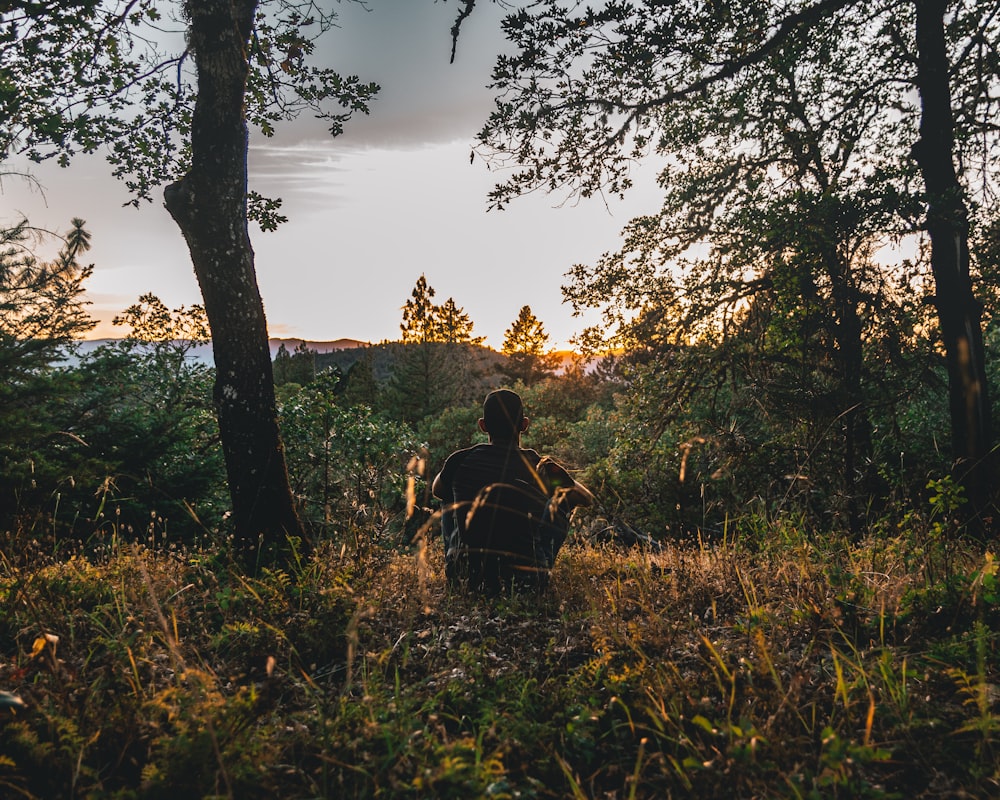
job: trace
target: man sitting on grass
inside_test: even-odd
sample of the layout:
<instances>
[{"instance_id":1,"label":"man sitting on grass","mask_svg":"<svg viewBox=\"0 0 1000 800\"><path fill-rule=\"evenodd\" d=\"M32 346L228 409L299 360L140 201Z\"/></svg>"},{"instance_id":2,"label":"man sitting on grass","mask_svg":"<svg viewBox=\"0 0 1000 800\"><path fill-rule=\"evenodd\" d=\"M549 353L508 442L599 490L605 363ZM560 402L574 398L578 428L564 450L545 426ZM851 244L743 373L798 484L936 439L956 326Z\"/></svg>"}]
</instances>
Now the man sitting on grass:
<instances>
[{"instance_id":1,"label":"man sitting on grass","mask_svg":"<svg viewBox=\"0 0 1000 800\"><path fill-rule=\"evenodd\" d=\"M469 588L493 595L511 588L543 590L558 551L566 537L570 513L576 506L592 504L594 496L555 461L540 456L535 450L520 447L520 436L528 427L520 395L508 390L495 390L486 397L478 428L489 436L489 441L451 454L431 485L434 496L444 501L442 520L447 576L452 585L468 584Z\"/></svg>"}]
</instances>

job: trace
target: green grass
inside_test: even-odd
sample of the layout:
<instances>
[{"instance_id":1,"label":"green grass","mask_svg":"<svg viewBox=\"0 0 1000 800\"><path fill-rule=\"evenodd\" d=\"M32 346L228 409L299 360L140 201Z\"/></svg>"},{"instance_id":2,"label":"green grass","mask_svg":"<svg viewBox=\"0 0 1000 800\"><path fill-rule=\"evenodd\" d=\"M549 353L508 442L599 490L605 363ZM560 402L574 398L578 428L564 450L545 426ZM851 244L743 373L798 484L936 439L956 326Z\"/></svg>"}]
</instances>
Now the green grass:
<instances>
[{"instance_id":1,"label":"green grass","mask_svg":"<svg viewBox=\"0 0 1000 800\"><path fill-rule=\"evenodd\" d=\"M673 545L657 556L572 544L564 548L545 596L479 600L446 590L439 548L399 551L369 547L357 557L336 546L322 547L292 572L268 571L250 578L213 551L115 544L96 556L33 553L11 540L0 554L0 688L24 700L28 709L0 706L0 796L49 798L156 797L313 798L394 797L653 798L676 797L991 797L1000 793L1000 692L997 688L997 575L992 557L953 543L917 546L914 533L857 544L810 540L793 529L774 527L773 536L744 545L737 534L714 546Z\"/></svg>"}]
</instances>

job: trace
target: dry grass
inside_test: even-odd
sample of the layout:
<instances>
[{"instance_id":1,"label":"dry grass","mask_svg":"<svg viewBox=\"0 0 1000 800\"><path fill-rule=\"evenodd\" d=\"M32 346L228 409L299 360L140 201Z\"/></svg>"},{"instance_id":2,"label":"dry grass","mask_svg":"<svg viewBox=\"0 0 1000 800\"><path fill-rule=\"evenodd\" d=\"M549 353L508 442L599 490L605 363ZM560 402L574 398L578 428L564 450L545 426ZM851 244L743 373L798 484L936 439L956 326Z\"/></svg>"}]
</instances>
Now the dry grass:
<instances>
[{"instance_id":1,"label":"dry grass","mask_svg":"<svg viewBox=\"0 0 1000 800\"><path fill-rule=\"evenodd\" d=\"M0 728L0 795L31 797L679 797L990 797L1000 793L995 655L997 611L995 564L960 546L934 551L902 538L852 546L814 542L776 528L769 547L674 545L655 555L582 545L564 548L545 596L482 600L447 590L438 547L406 552L374 550L356 558L331 545L295 571L246 576L213 552L117 546L98 557L53 557L31 566L8 555L0 561L0 688L22 698L28 710L5 708Z\"/></svg>"}]
</instances>

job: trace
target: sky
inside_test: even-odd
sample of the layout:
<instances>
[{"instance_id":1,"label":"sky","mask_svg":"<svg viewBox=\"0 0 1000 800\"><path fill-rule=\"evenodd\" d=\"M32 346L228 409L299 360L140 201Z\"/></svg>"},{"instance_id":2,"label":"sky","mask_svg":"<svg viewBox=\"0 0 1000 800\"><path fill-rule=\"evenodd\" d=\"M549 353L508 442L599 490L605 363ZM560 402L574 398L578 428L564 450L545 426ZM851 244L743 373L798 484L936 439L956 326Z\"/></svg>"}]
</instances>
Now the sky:
<instances>
[{"instance_id":1,"label":"sky","mask_svg":"<svg viewBox=\"0 0 1000 800\"><path fill-rule=\"evenodd\" d=\"M636 186L624 200L601 198L567 202L565 197L537 193L516 200L508 210L487 212L487 192L503 174L491 172L480 158L469 163L474 139L493 105L488 84L493 61L504 45L498 7L481 1L463 26L455 62L450 64L450 29L458 6L433 0L368 0L367 8L348 2L338 4L340 27L319 41L320 58L342 72L382 85L369 116L352 119L341 137L330 138L321 123L298 119L272 139L252 138L249 157L250 189L283 199L282 212L290 219L273 234L250 228L270 336L321 341L349 338L372 342L399 338L403 306L421 273L435 290L438 304L451 297L473 320L475 333L497 350L521 307L528 304L543 324L553 346L562 347L598 315L575 317L560 293L566 272L576 263L591 264L620 245L620 231L631 217L657 210L658 195L652 170L636 175ZM89 338L124 335L109 320L150 291L172 308L201 302L185 241L159 199L134 210L124 186L110 177L110 167L97 155L76 159L67 170L48 163L31 167L41 189L7 176L0 184L0 218L10 221L24 213L34 225L65 232L73 216L83 217L93 237L88 259L96 267L88 285L89 313L100 321Z\"/></svg>"}]
</instances>

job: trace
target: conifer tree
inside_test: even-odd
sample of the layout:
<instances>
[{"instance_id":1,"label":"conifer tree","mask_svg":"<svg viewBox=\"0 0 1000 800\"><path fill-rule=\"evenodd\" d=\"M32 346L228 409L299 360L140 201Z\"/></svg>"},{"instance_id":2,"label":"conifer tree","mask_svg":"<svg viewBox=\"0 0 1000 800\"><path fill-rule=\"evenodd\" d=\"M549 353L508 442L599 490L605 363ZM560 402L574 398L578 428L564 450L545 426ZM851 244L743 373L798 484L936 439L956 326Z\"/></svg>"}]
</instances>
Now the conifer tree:
<instances>
[{"instance_id":1,"label":"conifer tree","mask_svg":"<svg viewBox=\"0 0 1000 800\"><path fill-rule=\"evenodd\" d=\"M295 348L291 356L291 366L289 380L302 385L309 384L316 376L316 351L309 348L306 342L302 341Z\"/></svg>"},{"instance_id":2,"label":"conifer tree","mask_svg":"<svg viewBox=\"0 0 1000 800\"><path fill-rule=\"evenodd\" d=\"M275 386L281 386L287 383L289 380L291 356L284 342L281 342L274 358L272 366L274 382Z\"/></svg>"},{"instance_id":3,"label":"conifer tree","mask_svg":"<svg viewBox=\"0 0 1000 800\"><path fill-rule=\"evenodd\" d=\"M556 358L546 351L549 339L542 323L534 314L527 304L520 309L518 317L506 331L501 352L508 357L508 365L505 371L512 379L520 380L528 386L541 379L552 374L556 366Z\"/></svg>"},{"instance_id":4,"label":"conifer tree","mask_svg":"<svg viewBox=\"0 0 1000 800\"><path fill-rule=\"evenodd\" d=\"M67 373L52 367L65 358L67 346L95 325L85 310L86 303L82 298L85 280L91 275L92 267L78 264L78 256L89 248L89 235L81 219L72 219L72 230L65 237L65 245L52 263L40 263L33 255L27 220L0 229L0 526L9 522L8 512L13 512L26 498L25 487L33 487L44 462L43 443L50 442L59 428L47 412L51 405L64 405L74 390Z\"/></svg>"},{"instance_id":5,"label":"conifer tree","mask_svg":"<svg viewBox=\"0 0 1000 800\"><path fill-rule=\"evenodd\" d=\"M341 396L341 403L347 407L363 405L376 409L379 405L380 397L379 385L374 373L374 362L370 348L362 356L348 368L342 380L343 392Z\"/></svg>"},{"instance_id":6,"label":"conifer tree","mask_svg":"<svg viewBox=\"0 0 1000 800\"><path fill-rule=\"evenodd\" d=\"M453 298L449 297L442 306L436 308L437 316L437 336L440 341L448 343L466 343L478 346L483 343L484 337L472 337L473 324L469 316L462 308L458 307Z\"/></svg>"},{"instance_id":7,"label":"conifer tree","mask_svg":"<svg viewBox=\"0 0 1000 800\"><path fill-rule=\"evenodd\" d=\"M85 302L82 298L83 285L94 267L79 265L78 256L89 249L90 234L83 228L84 221L74 217L64 246L51 264L38 263L29 246L29 228L26 220L0 231L0 377L9 385L61 358L63 346L93 327L94 323L85 312Z\"/></svg>"},{"instance_id":8,"label":"conifer tree","mask_svg":"<svg viewBox=\"0 0 1000 800\"><path fill-rule=\"evenodd\" d=\"M403 308L403 319L400 326L402 334L401 340L405 343L412 343L436 341L438 325L438 309L432 302L435 292L434 288L429 285L425 276L421 273L411 294L411 298L407 300Z\"/></svg>"},{"instance_id":9,"label":"conifer tree","mask_svg":"<svg viewBox=\"0 0 1000 800\"><path fill-rule=\"evenodd\" d=\"M394 364L389 390L391 404L399 418L414 423L429 415L439 413L467 393L473 374L470 345L480 345L483 338L472 338L473 322L451 297L441 307L432 303L435 292L422 273L404 306L401 326L403 347L399 348Z\"/></svg>"}]
</instances>

